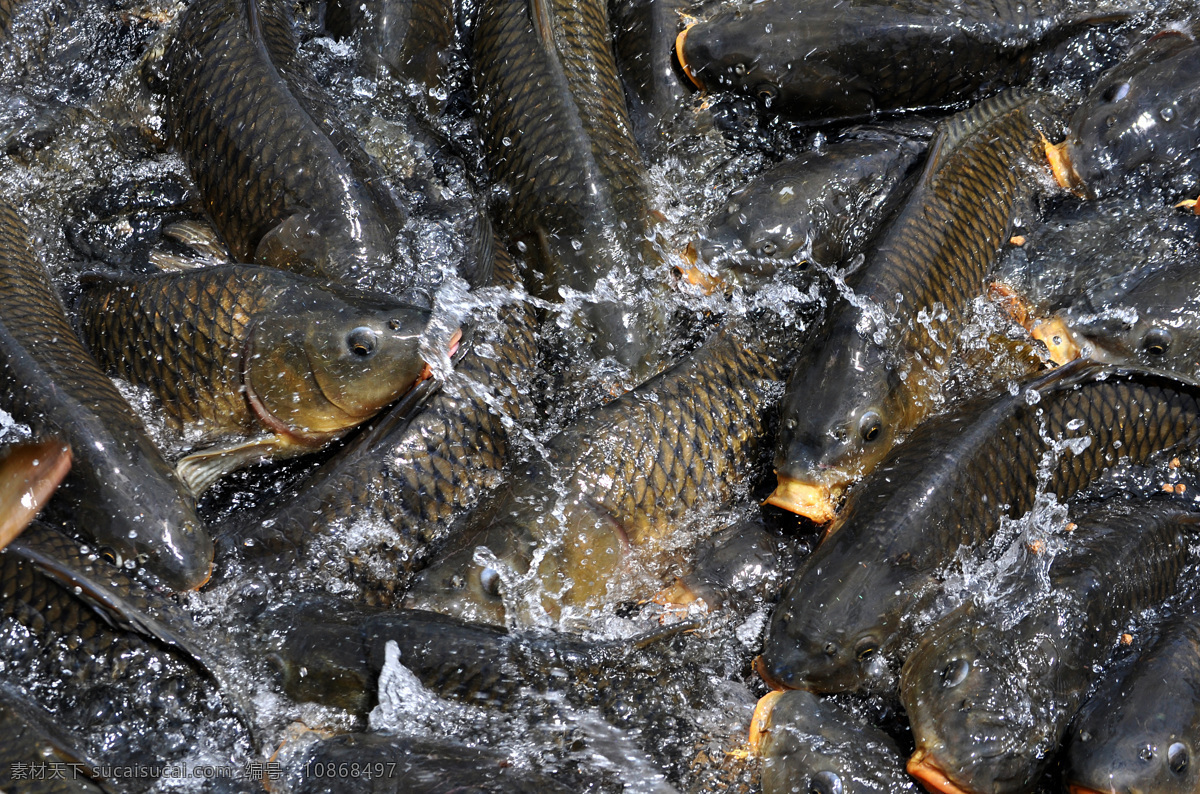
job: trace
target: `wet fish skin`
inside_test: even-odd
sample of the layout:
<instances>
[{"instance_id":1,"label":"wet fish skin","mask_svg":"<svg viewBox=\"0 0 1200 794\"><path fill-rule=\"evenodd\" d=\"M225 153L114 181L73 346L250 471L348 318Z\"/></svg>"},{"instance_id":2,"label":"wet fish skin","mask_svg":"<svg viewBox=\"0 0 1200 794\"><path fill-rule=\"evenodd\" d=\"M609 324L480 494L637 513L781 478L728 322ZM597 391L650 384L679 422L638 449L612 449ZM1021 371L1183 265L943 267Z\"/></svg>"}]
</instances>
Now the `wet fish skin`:
<instances>
[{"instance_id":1,"label":"wet fish skin","mask_svg":"<svg viewBox=\"0 0 1200 794\"><path fill-rule=\"evenodd\" d=\"M513 625L536 624L544 613L556 617L561 606L593 606L606 595L624 569L630 548L653 549L697 514L726 503L756 469L777 387L788 364L798 327L776 322L772 312L753 318L741 318L721 327L689 357L625 395L580 417L546 444L550 455L521 466L488 515L481 515L471 530L457 535L451 547L416 579L405 600L406 606L451 614L468 620ZM475 549L482 546L489 548L497 563L476 563ZM534 581L506 599L506 589L517 587L516 577L528 576ZM529 571L535 549L546 551L534 572ZM520 608L506 617L506 606Z\"/></svg>"},{"instance_id":2,"label":"wet fish skin","mask_svg":"<svg viewBox=\"0 0 1200 794\"><path fill-rule=\"evenodd\" d=\"M881 730L856 717L833 700L819 698L808 691L790 690L779 694L772 707L768 724L758 750L762 758L761 779L764 794L790 794L797 792L860 794L897 794L919 791L904 770L904 760L895 741Z\"/></svg>"},{"instance_id":3,"label":"wet fish skin","mask_svg":"<svg viewBox=\"0 0 1200 794\"><path fill-rule=\"evenodd\" d=\"M1197 763L1196 737L1200 735L1200 652L1200 625L1197 621L1194 602L1185 601L1174 617L1162 625L1158 640L1139 657L1129 675L1103 682L1071 729L1064 778L1074 792L1081 790L1191 794L1200 790L1200 767Z\"/></svg>"},{"instance_id":4,"label":"wet fish skin","mask_svg":"<svg viewBox=\"0 0 1200 794\"><path fill-rule=\"evenodd\" d=\"M209 576L213 555L212 541L197 516L193 500L159 454L129 406L77 338L44 267L33 257L25 224L10 205L0 201L0 293L3 297L4 318L0 323L0 368L9 384L0 396L0 407L39 432L57 434L72 447L73 465L61 491L63 503L69 503L78 525L125 558L137 560L176 589L199 587Z\"/></svg>"},{"instance_id":5,"label":"wet fish skin","mask_svg":"<svg viewBox=\"0 0 1200 794\"><path fill-rule=\"evenodd\" d=\"M1063 501L1119 462L1139 463L1162 450L1193 449L1200 440L1196 419L1200 410L1200 395L1193 386L1161 375L1113 368L1080 361L1023 384L1017 395L976 399L923 424L864 481L824 540L791 581L773 615L762 657L767 677L787 687L833 692L877 686L888 677L887 662L899 656L911 633L910 618L936 586L936 576L963 548L978 549L994 534L1002 516L1019 517L1032 508L1039 486ZM1042 487L1036 470L1050 446L1045 438L1091 439L1080 453L1064 451Z\"/></svg>"},{"instance_id":6,"label":"wet fish skin","mask_svg":"<svg viewBox=\"0 0 1200 794\"><path fill-rule=\"evenodd\" d=\"M689 29L679 47L684 68L698 85L711 92L731 88L758 98L768 112L815 122L861 118L886 110L946 105L965 98L991 82L1003 85L1020 84L1027 75L1031 53L1094 22L1127 18L1138 10L1118 6L1098 9L1094 4L1043 0L1030 3L1002 0L945 3L917 0L845 3L833 0L815 2L768 4L721 12Z\"/></svg>"},{"instance_id":7,"label":"wet fish skin","mask_svg":"<svg viewBox=\"0 0 1200 794\"><path fill-rule=\"evenodd\" d=\"M42 707L4 684L0 684L0 726L6 739L0 749L0 785L11 794L97 794L113 790L86 777L84 772L100 765L84 751L82 740L57 726L52 715ZM55 763L67 765L65 774L57 779L47 774L36 780L31 776L32 765L44 765ZM16 764L24 764L24 775L20 771Z\"/></svg>"},{"instance_id":8,"label":"wet fish skin","mask_svg":"<svg viewBox=\"0 0 1200 794\"><path fill-rule=\"evenodd\" d=\"M1200 515L1187 513L1174 506L1134 504L1101 509L1079 519L1066 548L1049 565L1050 592L1038 597L1037 575L1024 576L1011 594L994 603L969 602L934 624L905 663L900 692L914 732L918 757L966 791L999 794L1033 791L1088 691L1099 677L1097 670L1116 646L1120 633L1142 609L1159 606L1175 592L1189 559L1189 547L1200 531ZM1018 603L1028 603L1028 611L1013 626L1009 617Z\"/></svg>"},{"instance_id":9,"label":"wet fish skin","mask_svg":"<svg viewBox=\"0 0 1200 794\"><path fill-rule=\"evenodd\" d=\"M242 265L224 265L185 272L133 277L100 276L89 279L79 303L82 335L103 368L135 384L148 386L161 400L164 414L175 429L199 431L207 442L265 434L273 437L254 454L279 458L315 451L372 416L415 385L426 366L419 345L432 313L379 294L345 288L274 269Z\"/></svg>"},{"instance_id":10,"label":"wet fish skin","mask_svg":"<svg viewBox=\"0 0 1200 794\"><path fill-rule=\"evenodd\" d=\"M380 174L346 133L334 127L335 116L299 60L286 4L269 0L204 0L188 7L168 53L169 73L167 120L172 139L184 156L208 213L236 258L347 284L370 286L393 263L392 239L404 220Z\"/></svg>"},{"instance_id":11,"label":"wet fish skin","mask_svg":"<svg viewBox=\"0 0 1200 794\"><path fill-rule=\"evenodd\" d=\"M454 382L432 397L416 417L408 417L395 408L306 479L297 490L267 506L248 527L234 533L237 551L255 566L285 575L298 565L318 566L329 563L319 550L322 543L337 539L355 520L372 519L395 531L386 548L370 552L388 557L387 566L355 563L372 555L359 545L350 556L353 574L362 587L360 597L371 603L387 604L408 585L409 576L425 563L432 546L448 534L453 518L475 504L487 490L499 483L510 453L507 417L519 422L531 409L523 392L539 357L535 335L536 321L533 310L519 297L499 309L496 323L490 329L477 331L475 342L455 367ZM518 284L514 263L502 244L496 243L496 286L515 290Z\"/></svg>"},{"instance_id":12,"label":"wet fish skin","mask_svg":"<svg viewBox=\"0 0 1200 794\"><path fill-rule=\"evenodd\" d=\"M1071 119L1067 153L1078 188L1094 196L1113 194L1135 171L1138 183L1167 182L1173 177L1189 177L1200 157L1194 131L1200 120L1200 81L1195 77L1200 65L1200 45L1181 32L1169 31L1157 35L1125 57L1121 63L1101 76Z\"/></svg>"},{"instance_id":13,"label":"wet fish skin","mask_svg":"<svg viewBox=\"0 0 1200 794\"><path fill-rule=\"evenodd\" d=\"M844 304L818 353L792 372L783 405L775 465L780 485L771 503L800 512L796 505L777 499L792 481L825 491L828 509L845 488L872 470L895 443L933 410L940 396L940 384L973 297L983 294L986 278L1009 239L1014 221L1041 189L1043 138L1054 136L1063 101L1047 95L1013 91L994 97L944 122L934 139L921 179L851 284L856 296L854 305Z\"/></svg>"},{"instance_id":14,"label":"wet fish skin","mask_svg":"<svg viewBox=\"0 0 1200 794\"><path fill-rule=\"evenodd\" d=\"M1106 311L1099 315L1068 309L1061 315L1068 329L1085 356L1106 363L1135 365L1172 372L1183 378L1200 379L1200 278L1192 261L1172 263L1145 276L1122 296L1108 301Z\"/></svg>"},{"instance_id":15,"label":"wet fish skin","mask_svg":"<svg viewBox=\"0 0 1200 794\"><path fill-rule=\"evenodd\" d=\"M725 206L714 215L696 245L701 261L722 273L722 280L733 281L749 288L757 288L773 279L777 268L787 262L809 261L829 267L845 265L853 255L861 251L905 197L912 184L904 179L926 149L926 142L899 136L882 136L833 144L820 151L806 152L766 170L731 193Z\"/></svg>"},{"instance_id":16,"label":"wet fish skin","mask_svg":"<svg viewBox=\"0 0 1200 794\"><path fill-rule=\"evenodd\" d=\"M489 0L481 5L474 40L474 76L486 162L494 181L509 193L500 210L502 225L526 246L538 276L525 279L533 294L558 301L560 287L590 293L601 279L616 273L615 283L641 282L641 268L657 263L647 235L650 214L644 168L628 115L609 36L607 4L601 0L568 3L563 0ZM662 319L653 307L635 306L627 295L587 304L576 317L580 335L598 358L609 356L646 376L658 361Z\"/></svg>"}]
</instances>

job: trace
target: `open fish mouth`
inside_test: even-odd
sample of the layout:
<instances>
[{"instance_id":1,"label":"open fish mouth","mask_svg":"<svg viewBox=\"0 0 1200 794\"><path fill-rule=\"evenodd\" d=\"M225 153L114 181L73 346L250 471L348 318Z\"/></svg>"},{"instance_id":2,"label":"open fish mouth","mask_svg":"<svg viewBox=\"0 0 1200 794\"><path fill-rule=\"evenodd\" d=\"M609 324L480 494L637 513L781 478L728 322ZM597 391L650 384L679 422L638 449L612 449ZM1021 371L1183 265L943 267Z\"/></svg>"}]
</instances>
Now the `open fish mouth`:
<instances>
[{"instance_id":1,"label":"open fish mouth","mask_svg":"<svg viewBox=\"0 0 1200 794\"><path fill-rule=\"evenodd\" d=\"M906 771L920 782L928 790L942 794L974 794L969 790L961 787L953 781L931 760L929 752L919 747L910 758L906 766Z\"/></svg>"},{"instance_id":2,"label":"open fish mouth","mask_svg":"<svg viewBox=\"0 0 1200 794\"><path fill-rule=\"evenodd\" d=\"M684 54L684 50L686 38L689 32L696 23L692 23L679 33L675 42L675 51L680 65L684 73L693 84L701 91L705 90L704 86L696 76L691 68L688 64Z\"/></svg>"},{"instance_id":3,"label":"open fish mouth","mask_svg":"<svg viewBox=\"0 0 1200 794\"><path fill-rule=\"evenodd\" d=\"M781 689L776 689L766 694L758 701L751 719L748 740L751 755L762 756L762 746L770 729L772 712L779 699L785 692Z\"/></svg>"},{"instance_id":4,"label":"open fish mouth","mask_svg":"<svg viewBox=\"0 0 1200 794\"><path fill-rule=\"evenodd\" d=\"M764 502L807 518L819 524L827 523L836 518L835 495L829 485L815 484L799 480L783 475L777 475L777 487Z\"/></svg>"}]
</instances>

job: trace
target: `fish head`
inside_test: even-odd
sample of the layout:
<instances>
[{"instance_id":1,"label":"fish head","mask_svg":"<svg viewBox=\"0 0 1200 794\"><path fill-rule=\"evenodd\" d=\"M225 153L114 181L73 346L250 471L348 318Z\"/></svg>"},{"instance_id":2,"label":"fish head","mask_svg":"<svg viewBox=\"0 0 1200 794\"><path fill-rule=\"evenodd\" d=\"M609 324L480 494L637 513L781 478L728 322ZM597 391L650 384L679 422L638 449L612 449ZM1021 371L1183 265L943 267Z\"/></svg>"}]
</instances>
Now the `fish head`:
<instances>
[{"instance_id":1,"label":"fish head","mask_svg":"<svg viewBox=\"0 0 1200 794\"><path fill-rule=\"evenodd\" d=\"M790 379L782 407L780 433L775 462L781 497L787 497L787 483L803 483L824 492L822 510L788 506L785 499L770 502L818 521L829 520L834 516L834 505L845 489L875 468L893 446L905 420L905 406L901 384L886 362L882 348L854 334L845 344L828 346L808 365L797 368Z\"/></svg>"},{"instance_id":2,"label":"fish head","mask_svg":"<svg viewBox=\"0 0 1200 794\"><path fill-rule=\"evenodd\" d=\"M790 185L757 181L732 192L728 201L711 219L709 227L700 237L696 248L703 263L715 269L724 281L737 283L747 288L760 288L773 278L778 268L785 266L801 269L807 257L809 242L809 215L803 211L797 191Z\"/></svg>"},{"instance_id":3,"label":"fish head","mask_svg":"<svg viewBox=\"0 0 1200 794\"><path fill-rule=\"evenodd\" d=\"M897 633L899 618L893 587L873 582L871 572L861 567L854 568L847 578L836 581L822 573L822 560L814 553L800 575L794 578L773 614L759 669L767 683L777 687L825 692L836 692L883 689L894 678L885 657ZM845 599L838 594L852 591L858 597ZM837 540L837 534L828 543Z\"/></svg>"},{"instance_id":4,"label":"fish head","mask_svg":"<svg viewBox=\"0 0 1200 794\"><path fill-rule=\"evenodd\" d=\"M1058 730L1046 705L1052 694L1038 681L1037 672L1054 657L1053 646L1039 637L1032 640L1033 650L1015 648L1004 630L972 619L976 608L970 603L935 626L905 662L902 673L901 693L917 747L909 763L909 772L940 791L1018 791L1032 786L1040 774L1040 759L1049 755L1059 742ZM938 788L934 781L948 779L953 786Z\"/></svg>"},{"instance_id":5,"label":"fish head","mask_svg":"<svg viewBox=\"0 0 1200 794\"><path fill-rule=\"evenodd\" d=\"M1200 760L1196 756L1195 738L1166 730L1154 730L1152 725L1154 708L1147 704L1146 720L1122 721L1122 733L1102 737L1090 737L1084 742L1078 734L1070 747L1068 781L1071 794L1086 794L1090 792L1117 792L1125 794L1184 794L1200 788Z\"/></svg>"},{"instance_id":6,"label":"fish head","mask_svg":"<svg viewBox=\"0 0 1200 794\"><path fill-rule=\"evenodd\" d=\"M1113 192L1128 175L1139 169L1161 171L1187 167L1197 148L1195 107L1200 89L1192 77L1200 63L1200 48L1187 36L1176 30L1157 35L1128 55L1125 60L1100 78L1071 119L1067 153L1071 166L1091 194L1099 196Z\"/></svg>"},{"instance_id":7,"label":"fish head","mask_svg":"<svg viewBox=\"0 0 1200 794\"><path fill-rule=\"evenodd\" d=\"M429 324L431 312L377 296L338 289L320 290L306 289L302 297L286 302L282 308L257 318L247 344L244 381L249 398L268 423L299 436L337 433L359 424L412 388L427 370L421 349L421 338Z\"/></svg>"},{"instance_id":8,"label":"fish head","mask_svg":"<svg viewBox=\"0 0 1200 794\"><path fill-rule=\"evenodd\" d=\"M499 567L478 562L474 549L465 548L446 556L416 575L403 601L404 608L429 611L476 623L505 626L506 612L503 591L504 586L503 575Z\"/></svg>"}]
</instances>

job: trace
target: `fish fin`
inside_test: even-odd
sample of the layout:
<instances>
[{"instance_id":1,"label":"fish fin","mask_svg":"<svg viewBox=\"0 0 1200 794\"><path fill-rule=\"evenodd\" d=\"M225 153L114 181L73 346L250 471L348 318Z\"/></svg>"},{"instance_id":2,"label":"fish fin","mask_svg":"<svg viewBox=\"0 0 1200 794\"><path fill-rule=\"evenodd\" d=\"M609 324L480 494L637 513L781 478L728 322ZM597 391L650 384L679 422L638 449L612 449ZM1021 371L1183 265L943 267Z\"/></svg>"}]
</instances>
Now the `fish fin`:
<instances>
[{"instance_id":1,"label":"fish fin","mask_svg":"<svg viewBox=\"0 0 1200 794\"><path fill-rule=\"evenodd\" d=\"M205 258L214 262L229 263L233 261L232 255L214 229L206 223L190 220L182 220L167 225L163 230L164 235L194 250Z\"/></svg>"},{"instance_id":2,"label":"fish fin","mask_svg":"<svg viewBox=\"0 0 1200 794\"><path fill-rule=\"evenodd\" d=\"M964 140L998 117L1013 110L1037 95L1033 92L1019 88L1005 91L980 102L968 110L955 114L938 125L927 159L925 174L927 176L940 168L945 160L952 156Z\"/></svg>"},{"instance_id":3,"label":"fish fin","mask_svg":"<svg viewBox=\"0 0 1200 794\"><path fill-rule=\"evenodd\" d=\"M527 0L530 17L535 33L549 52L557 52L557 47L554 32L553 22L548 0Z\"/></svg>"},{"instance_id":4,"label":"fish fin","mask_svg":"<svg viewBox=\"0 0 1200 794\"><path fill-rule=\"evenodd\" d=\"M277 456L293 446L280 436L273 435L211 448L185 456L176 464L176 475L198 496L223 476L259 461Z\"/></svg>"},{"instance_id":5,"label":"fish fin","mask_svg":"<svg viewBox=\"0 0 1200 794\"><path fill-rule=\"evenodd\" d=\"M148 262L160 270L166 272L187 272L203 268L216 263L201 258L184 256L157 250L151 250L148 255Z\"/></svg>"},{"instance_id":6,"label":"fish fin","mask_svg":"<svg viewBox=\"0 0 1200 794\"><path fill-rule=\"evenodd\" d=\"M79 276L79 284L83 289L106 288L133 280L132 275L108 271L84 271Z\"/></svg>"}]
</instances>

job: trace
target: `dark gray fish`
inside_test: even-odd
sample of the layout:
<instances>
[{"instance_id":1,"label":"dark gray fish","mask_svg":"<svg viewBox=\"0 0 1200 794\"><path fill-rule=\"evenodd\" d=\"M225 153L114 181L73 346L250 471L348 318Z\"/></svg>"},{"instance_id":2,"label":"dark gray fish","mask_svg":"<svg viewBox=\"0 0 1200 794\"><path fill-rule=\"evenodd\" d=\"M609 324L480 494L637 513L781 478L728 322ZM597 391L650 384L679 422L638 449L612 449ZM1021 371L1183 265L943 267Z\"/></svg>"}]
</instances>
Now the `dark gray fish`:
<instances>
[{"instance_id":1,"label":"dark gray fish","mask_svg":"<svg viewBox=\"0 0 1200 794\"><path fill-rule=\"evenodd\" d=\"M1104 508L1081 517L1066 539L1067 547L1050 561L1044 586L1036 561L1029 561L1002 595L967 603L928 628L925 637L905 662L900 691L917 746L907 769L927 786L937 791L1009 794L1034 791L1101 668L1118 644L1121 633L1140 611L1161 605L1175 593L1190 556L1189 545L1200 538L1200 515L1174 507L1139 503Z\"/></svg>"},{"instance_id":2,"label":"dark gray fish","mask_svg":"<svg viewBox=\"0 0 1200 794\"><path fill-rule=\"evenodd\" d=\"M103 782L92 780L91 771L101 765L84 749L84 742L56 725L53 715L6 684L0 682L0 728L5 739L0 745L0 788L8 794L96 794L116 790Z\"/></svg>"},{"instance_id":3,"label":"dark gray fish","mask_svg":"<svg viewBox=\"0 0 1200 794\"><path fill-rule=\"evenodd\" d=\"M213 544L195 512L193 497L164 461L130 407L77 338L44 266L38 262L29 246L27 227L9 204L0 201L0 304L5 312L0 322L0 370L8 384L0 395L0 407L41 433L52 433L71 445L73 456L72 469L62 488L63 504L69 504L79 526L98 543L111 547L124 559L136 560L179 590L200 587L209 577L213 556Z\"/></svg>"},{"instance_id":4,"label":"dark gray fish","mask_svg":"<svg viewBox=\"0 0 1200 794\"><path fill-rule=\"evenodd\" d=\"M1070 120L1071 134L1065 145L1066 164L1063 179L1067 186L1092 196L1112 194L1132 176L1139 183L1159 188L1173 181L1193 191L1200 187L1194 173L1200 161L1200 148L1195 131L1200 120L1200 45L1178 30L1159 33L1127 56L1121 63L1101 76Z\"/></svg>"},{"instance_id":5,"label":"dark gray fish","mask_svg":"<svg viewBox=\"0 0 1200 794\"><path fill-rule=\"evenodd\" d=\"M684 31L676 45L682 67L699 87L710 92L731 88L758 98L768 111L814 121L865 117L883 110L940 106L968 98L984 86L1020 84L1027 75L1031 53L1067 37L1087 25L1128 18L1142 9L1123 5L1103 6L1070 0L971 0L962 3L937 0L818 0L814 2L763 3L725 11Z\"/></svg>"},{"instance_id":6,"label":"dark gray fish","mask_svg":"<svg viewBox=\"0 0 1200 794\"><path fill-rule=\"evenodd\" d=\"M1200 791L1200 650L1200 606L1194 598L1183 601L1173 617L1160 626L1158 640L1140 656L1129 673L1101 683L1070 730L1065 778L1071 794L1154 792L1158 794L1195 794Z\"/></svg>"},{"instance_id":7,"label":"dark gray fish","mask_svg":"<svg viewBox=\"0 0 1200 794\"><path fill-rule=\"evenodd\" d=\"M1017 217L1033 211L1033 199L1046 188L1044 140L1056 136L1064 101L1051 95L1014 91L995 96L940 124L919 181L860 271L850 281L855 297L843 304L819 352L792 372L784 402L775 462L778 486L767 502L824 524L836 515L836 502L845 489L871 471L893 445L937 407L944 378L973 298L984 293L988 276L1009 240Z\"/></svg>"},{"instance_id":8,"label":"dark gray fish","mask_svg":"<svg viewBox=\"0 0 1200 794\"><path fill-rule=\"evenodd\" d=\"M1162 451L1195 449L1200 442L1200 389L1165 376L1078 362L1022 384L1015 394L978 398L923 424L891 453L850 498L844 514L790 583L773 616L759 671L767 678L788 687L841 692L865 687L888 677L887 661L900 655L912 631L911 620L926 598L936 593L938 575L964 550L980 550L995 533L1003 516L1020 517L1032 508L1038 491L1053 493L1061 502L1121 462L1141 463ZM1039 479L1039 468L1048 465L1048 478ZM1051 443L1063 445L1053 454Z\"/></svg>"},{"instance_id":9,"label":"dark gray fish","mask_svg":"<svg viewBox=\"0 0 1200 794\"><path fill-rule=\"evenodd\" d=\"M822 699L807 691L791 690L771 693L764 698L755 714L751 740L752 748L762 759L761 782L764 794L900 794L919 790L905 772L904 759L895 741L883 731L829 699Z\"/></svg>"},{"instance_id":10,"label":"dark gray fish","mask_svg":"<svg viewBox=\"0 0 1200 794\"><path fill-rule=\"evenodd\" d=\"M913 183L907 177L927 147L927 142L909 137L880 134L859 140L852 139L815 151L809 151L770 168L730 194L728 201L709 221L709 226L694 245L700 271L716 269L718 279L753 289L773 279L778 268L809 262L828 267L846 265L854 255L862 251L905 198Z\"/></svg>"}]
</instances>

